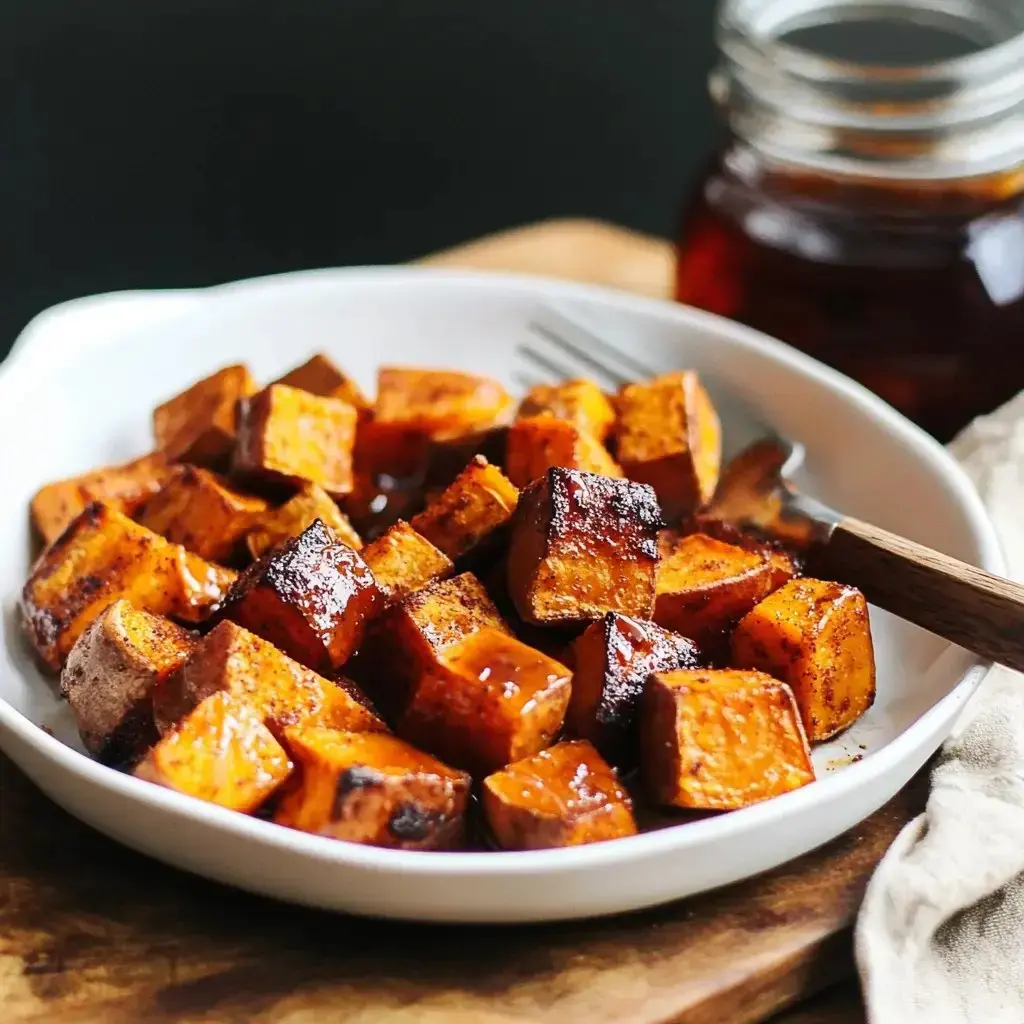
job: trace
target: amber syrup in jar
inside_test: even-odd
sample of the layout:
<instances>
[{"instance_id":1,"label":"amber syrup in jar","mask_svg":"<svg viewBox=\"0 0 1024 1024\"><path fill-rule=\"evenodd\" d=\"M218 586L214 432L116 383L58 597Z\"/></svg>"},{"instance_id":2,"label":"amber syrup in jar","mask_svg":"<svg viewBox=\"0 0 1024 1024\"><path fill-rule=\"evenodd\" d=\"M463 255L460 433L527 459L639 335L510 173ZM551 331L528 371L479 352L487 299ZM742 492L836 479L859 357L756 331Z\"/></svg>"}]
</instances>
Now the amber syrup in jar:
<instances>
[{"instance_id":1,"label":"amber syrup in jar","mask_svg":"<svg viewBox=\"0 0 1024 1024\"><path fill-rule=\"evenodd\" d=\"M1013 0L964 0L954 15L931 10L930 0L891 0L861 5L844 0L727 0L720 9L719 38L722 60L712 76L712 92L729 125L729 135L684 211L679 238L676 298L750 325L816 356L869 387L943 441L976 416L992 410L1024 387L1024 2Z\"/></svg>"}]
</instances>

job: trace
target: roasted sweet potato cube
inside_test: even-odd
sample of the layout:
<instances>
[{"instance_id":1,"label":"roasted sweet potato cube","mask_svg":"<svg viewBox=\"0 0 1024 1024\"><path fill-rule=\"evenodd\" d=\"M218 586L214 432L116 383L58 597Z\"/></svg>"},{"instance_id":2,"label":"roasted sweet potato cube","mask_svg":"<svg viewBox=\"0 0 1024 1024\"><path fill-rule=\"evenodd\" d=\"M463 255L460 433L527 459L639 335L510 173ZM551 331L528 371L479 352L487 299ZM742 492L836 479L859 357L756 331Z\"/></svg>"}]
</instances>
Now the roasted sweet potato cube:
<instances>
[{"instance_id":1,"label":"roasted sweet potato cube","mask_svg":"<svg viewBox=\"0 0 1024 1024\"><path fill-rule=\"evenodd\" d=\"M509 850L542 849L581 845L632 835L637 832L631 800L612 769L588 741L576 740L561 742L531 757L518 761L487 777L483 783L482 800L485 817L499 846Z\"/></svg>"},{"instance_id":2,"label":"roasted sweet potato cube","mask_svg":"<svg viewBox=\"0 0 1024 1024\"><path fill-rule=\"evenodd\" d=\"M225 368L195 384L185 391L154 410L153 423L157 449L172 460L219 468L230 460L237 434L237 417L239 403L256 392L257 386L248 369L241 364Z\"/></svg>"},{"instance_id":3,"label":"roasted sweet potato cube","mask_svg":"<svg viewBox=\"0 0 1024 1024\"><path fill-rule=\"evenodd\" d=\"M262 514L267 511L267 504L263 499L244 495L230 488L215 475L207 470L187 465L177 467L164 486L148 503L139 519L140 524L207 560L228 561L237 553L240 543Z\"/></svg>"},{"instance_id":4,"label":"roasted sweet potato cube","mask_svg":"<svg viewBox=\"0 0 1024 1024\"><path fill-rule=\"evenodd\" d=\"M643 619L652 619L658 558L657 533L663 524L654 490L645 484L556 467L522 493L514 520L508 560L509 592L523 620L537 624L593 621L615 611Z\"/></svg>"},{"instance_id":5,"label":"roasted sweet potato cube","mask_svg":"<svg viewBox=\"0 0 1024 1024\"><path fill-rule=\"evenodd\" d=\"M132 516L163 486L172 468L164 454L157 452L121 465L102 468L76 477L48 484L38 491L31 501L31 514L34 525L46 545L55 540L78 514L93 501L102 501L114 510Z\"/></svg>"},{"instance_id":6,"label":"roasted sweet potato cube","mask_svg":"<svg viewBox=\"0 0 1024 1024\"><path fill-rule=\"evenodd\" d=\"M749 550L717 540L704 534L692 534L679 539L673 551L660 561L657 576L657 597L653 619L660 625L709 647L720 644L722 636L741 617L769 593L776 577L774 568L764 552Z\"/></svg>"},{"instance_id":7,"label":"roasted sweet potato cube","mask_svg":"<svg viewBox=\"0 0 1024 1024\"><path fill-rule=\"evenodd\" d=\"M483 456L476 456L450 486L427 505L423 512L413 518L411 526L454 561L471 552L508 523L518 501L518 491L497 467L490 465Z\"/></svg>"},{"instance_id":8,"label":"roasted sweet potato cube","mask_svg":"<svg viewBox=\"0 0 1024 1024\"><path fill-rule=\"evenodd\" d=\"M732 659L736 665L767 672L792 686L806 731L812 742L825 740L848 727L869 709L875 698L875 665L867 602L858 589L833 582L805 578L791 580L752 609L738 624L732 637Z\"/></svg>"},{"instance_id":9,"label":"roasted sweet potato cube","mask_svg":"<svg viewBox=\"0 0 1024 1024\"><path fill-rule=\"evenodd\" d=\"M192 657L198 643L194 635L166 619L133 608L129 602L120 599L108 607L77 640L62 670L60 692L70 705L85 749L104 763L119 766L135 762L159 738L153 719L152 696L154 689Z\"/></svg>"},{"instance_id":10,"label":"roasted sweet potato cube","mask_svg":"<svg viewBox=\"0 0 1024 1024\"><path fill-rule=\"evenodd\" d=\"M610 612L600 620L590 625L574 643L572 694L566 720L567 729L577 736L590 740L606 759L619 767L632 767L637 761L639 702L648 676L653 673L699 666L700 656L697 647L690 639L663 629L654 623Z\"/></svg>"},{"instance_id":11,"label":"roasted sweet potato cube","mask_svg":"<svg viewBox=\"0 0 1024 1024\"><path fill-rule=\"evenodd\" d=\"M560 732L570 694L571 670L501 630L484 627L438 655L417 682L414 695L395 730L410 742L473 774L487 773L546 748Z\"/></svg>"},{"instance_id":12,"label":"roasted sweet potato cube","mask_svg":"<svg viewBox=\"0 0 1024 1024\"><path fill-rule=\"evenodd\" d=\"M433 438L449 438L485 429L499 423L510 407L511 399L503 387L493 379L456 371L415 368L384 367L379 370L375 416L377 423L398 425L418 431Z\"/></svg>"},{"instance_id":13,"label":"roasted sweet potato cube","mask_svg":"<svg viewBox=\"0 0 1024 1024\"><path fill-rule=\"evenodd\" d=\"M353 673L388 719L395 722L404 712L423 673L434 665L441 654L477 630L488 626L509 633L508 628L480 581L469 572L430 584L390 608L371 625L363 649L353 663Z\"/></svg>"},{"instance_id":14,"label":"roasted sweet potato cube","mask_svg":"<svg viewBox=\"0 0 1024 1024\"><path fill-rule=\"evenodd\" d=\"M792 691L787 685L760 672L729 670L682 670L650 676L641 701L641 768L645 787L652 798L663 805L704 810L729 810L744 807L798 788L814 780L809 748Z\"/></svg>"},{"instance_id":15,"label":"roasted sweet potato cube","mask_svg":"<svg viewBox=\"0 0 1024 1024\"><path fill-rule=\"evenodd\" d=\"M273 820L279 824L332 838L382 847L422 850L447 850L461 846L471 778L392 736L380 734L355 734L320 728L297 727L286 731L286 742L299 767L298 784L281 800Z\"/></svg>"},{"instance_id":16,"label":"roasted sweet potato cube","mask_svg":"<svg viewBox=\"0 0 1024 1024\"><path fill-rule=\"evenodd\" d=\"M353 488L353 455L358 415L354 407L338 399L321 397L277 383L242 403L239 417L238 440L234 454L234 470L242 476L277 483L299 486L314 482L335 498L349 494Z\"/></svg>"},{"instance_id":17,"label":"roasted sweet potato cube","mask_svg":"<svg viewBox=\"0 0 1024 1024\"><path fill-rule=\"evenodd\" d=\"M424 473L424 485L431 490L442 490L450 485L465 469L475 456L480 455L495 466L503 465L506 453L508 426L502 425L471 433L429 442Z\"/></svg>"},{"instance_id":18,"label":"roasted sweet potato cube","mask_svg":"<svg viewBox=\"0 0 1024 1024\"><path fill-rule=\"evenodd\" d=\"M688 514L711 498L717 484L721 461L721 429L717 414L696 373L685 371L662 375L652 380L623 386L618 397L617 455L624 472L632 479L651 484L655 488L667 520L672 521Z\"/></svg>"},{"instance_id":19,"label":"roasted sweet potato cube","mask_svg":"<svg viewBox=\"0 0 1024 1024\"><path fill-rule=\"evenodd\" d=\"M357 552L336 540L321 520L317 520L296 537L273 549L243 572L229 592L219 614L268 640L294 659L315 670L329 675L341 667L361 643L367 622L381 610L384 600L368 567Z\"/></svg>"},{"instance_id":20,"label":"roasted sweet potato cube","mask_svg":"<svg viewBox=\"0 0 1024 1024\"><path fill-rule=\"evenodd\" d=\"M161 561L164 570L169 580L168 599L160 608L161 612L188 624L204 624L225 599L227 594L239 575L235 570L207 561L177 545L169 544Z\"/></svg>"},{"instance_id":21,"label":"roasted sweet potato cube","mask_svg":"<svg viewBox=\"0 0 1024 1024\"><path fill-rule=\"evenodd\" d=\"M317 396L339 399L354 407L360 412L366 412L372 407L356 382L342 372L327 355L319 353L291 371L274 383L298 389Z\"/></svg>"},{"instance_id":22,"label":"roasted sweet potato cube","mask_svg":"<svg viewBox=\"0 0 1024 1024\"><path fill-rule=\"evenodd\" d=\"M180 724L157 743L135 770L136 777L246 814L254 811L290 776L292 765L285 751L252 708L228 693L221 691L210 696L191 712Z\"/></svg>"},{"instance_id":23,"label":"roasted sweet potato cube","mask_svg":"<svg viewBox=\"0 0 1024 1024\"><path fill-rule=\"evenodd\" d=\"M332 531L338 541L357 551L362 548L362 540L351 524L347 516L343 514L330 496L319 485L307 484L293 497L278 508L266 511L246 537L247 548L254 559L260 558L271 548L300 534L318 518Z\"/></svg>"},{"instance_id":24,"label":"roasted sweet potato cube","mask_svg":"<svg viewBox=\"0 0 1024 1024\"><path fill-rule=\"evenodd\" d=\"M616 412L609 398L593 381L585 379L574 379L551 385L543 384L531 388L521 402L517 414L519 419L547 414L572 423L584 433L603 443L612 431L616 421Z\"/></svg>"},{"instance_id":25,"label":"roasted sweet potato cube","mask_svg":"<svg viewBox=\"0 0 1024 1024\"><path fill-rule=\"evenodd\" d=\"M454 568L452 561L429 541L404 521L399 521L384 534L365 548L362 555L388 605L396 603L435 580L450 575Z\"/></svg>"},{"instance_id":26,"label":"roasted sweet potato cube","mask_svg":"<svg viewBox=\"0 0 1024 1024\"><path fill-rule=\"evenodd\" d=\"M542 476L552 467L582 470L611 477L623 477L623 472L601 442L572 423L549 415L543 415L520 419L510 426L507 433L505 466L509 479L518 487L523 487Z\"/></svg>"},{"instance_id":27,"label":"roasted sweet potato cube","mask_svg":"<svg viewBox=\"0 0 1024 1024\"><path fill-rule=\"evenodd\" d=\"M153 695L153 716L160 733L169 731L210 695L222 690L247 703L276 734L290 725L307 722L353 732L381 730L385 728L353 683L337 685L288 657L271 644L232 622L226 621L217 625L202 641L193 658L156 688Z\"/></svg>"}]
</instances>

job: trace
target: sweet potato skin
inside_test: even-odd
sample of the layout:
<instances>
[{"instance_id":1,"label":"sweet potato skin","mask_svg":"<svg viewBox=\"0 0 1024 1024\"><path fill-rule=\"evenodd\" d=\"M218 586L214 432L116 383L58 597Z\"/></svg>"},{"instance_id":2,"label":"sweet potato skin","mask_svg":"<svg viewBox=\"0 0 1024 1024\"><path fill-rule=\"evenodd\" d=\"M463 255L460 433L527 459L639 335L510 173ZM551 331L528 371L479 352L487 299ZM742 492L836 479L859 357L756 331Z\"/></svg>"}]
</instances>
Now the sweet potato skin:
<instances>
[{"instance_id":1,"label":"sweet potato skin","mask_svg":"<svg viewBox=\"0 0 1024 1024\"><path fill-rule=\"evenodd\" d=\"M475 775L487 773L546 748L560 731L570 695L571 672L565 666L527 646L504 631L487 627L477 630L439 655L418 681L414 695L395 730L408 741Z\"/></svg>"},{"instance_id":2,"label":"sweet potato skin","mask_svg":"<svg viewBox=\"0 0 1024 1024\"><path fill-rule=\"evenodd\" d=\"M223 621L204 637L194 656L156 688L153 695L153 717L159 731L165 735L210 695L222 691L246 703L277 736L289 726L304 722L355 732L384 730L385 726L352 683L337 685L288 657L268 642L230 621Z\"/></svg>"},{"instance_id":3,"label":"sweet potato skin","mask_svg":"<svg viewBox=\"0 0 1024 1024\"><path fill-rule=\"evenodd\" d=\"M321 397L277 383L243 402L240 408L237 444L234 453L234 471L242 477L300 487L308 483L317 484L334 498L344 497L354 489L353 458L358 416L357 409L338 399Z\"/></svg>"},{"instance_id":4,"label":"sweet potato skin","mask_svg":"<svg viewBox=\"0 0 1024 1024\"><path fill-rule=\"evenodd\" d=\"M411 521L412 527L454 562L478 547L508 523L518 502L518 491L498 468L489 464L485 457L478 455L472 459L455 481Z\"/></svg>"},{"instance_id":5,"label":"sweet potato skin","mask_svg":"<svg viewBox=\"0 0 1024 1024\"><path fill-rule=\"evenodd\" d=\"M292 765L285 751L251 707L222 691L210 696L153 747L134 772L137 777L227 808L247 813L255 811L291 774Z\"/></svg>"},{"instance_id":6,"label":"sweet potato skin","mask_svg":"<svg viewBox=\"0 0 1024 1024\"><path fill-rule=\"evenodd\" d=\"M103 763L116 766L134 763L159 738L153 717L152 692L191 658L198 644L195 635L164 618L134 609L129 602L120 599L108 607L80 636L69 654L61 675L60 691L74 714L80 736L87 751Z\"/></svg>"},{"instance_id":7,"label":"sweet potato skin","mask_svg":"<svg viewBox=\"0 0 1024 1024\"><path fill-rule=\"evenodd\" d=\"M357 551L363 547L363 542L347 517L324 490L316 484L307 484L290 499L278 508L269 510L262 514L247 536L246 544L252 558L257 561L271 548L299 535L316 520L320 519L332 532L338 541Z\"/></svg>"},{"instance_id":8,"label":"sweet potato skin","mask_svg":"<svg viewBox=\"0 0 1024 1024\"><path fill-rule=\"evenodd\" d=\"M651 619L654 610L655 580L658 560L657 533L663 524L654 491L650 486L557 467L523 491L513 522L508 562L509 592L521 617L528 623L541 624L595 621L611 611L643 619Z\"/></svg>"},{"instance_id":9,"label":"sweet potato skin","mask_svg":"<svg viewBox=\"0 0 1024 1024\"><path fill-rule=\"evenodd\" d=\"M132 517L163 485L171 472L171 464L163 453L155 452L121 465L104 467L76 477L54 482L41 488L32 499L30 508L33 525L45 544L50 544L65 530L72 520L94 501L101 501L114 510Z\"/></svg>"},{"instance_id":10,"label":"sweet potato skin","mask_svg":"<svg viewBox=\"0 0 1024 1024\"><path fill-rule=\"evenodd\" d=\"M392 736L351 734L332 730L302 727L288 730L284 739L299 766L298 782L281 801L273 818L278 824L327 837L383 847L420 850L456 849L462 844L470 778Z\"/></svg>"},{"instance_id":11,"label":"sweet potato skin","mask_svg":"<svg viewBox=\"0 0 1024 1024\"><path fill-rule=\"evenodd\" d=\"M826 740L847 728L870 708L875 698L875 666L867 603L861 591L838 583L803 578L792 580L757 605L738 624L732 638L732 657L734 664L766 672L789 684L795 694L807 735L812 742Z\"/></svg>"},{"instance_id":12,"label":"sweet potato skin","mask_svg":"<svg viewBox=\"0 0 1024 1024\"><path fill-rule=\"evenodd\" d=\"M696 373L683 371L624 386L618 395L617 453L627 477L652 485L656 491L667 519L672 522L690 513L710 499L716 487L721 465L721 428L717 414Z\"/></svg>"},{"instance_id":13,"label":"sweet potato skin","mask_svg":"<svg viewBox=\"0 0 1024 1024\"><path fill-rule=\"evenodd\" d=\"M684 670L652 675L646 685L641 704L641 768L645 789L654 800L663 805L702 810L734 810L787 792L814 781L810 751L793 694L787 685L762 673L730 669L726 670Z\"/></svg>"},{"instance_id":14,"label":"sweet potato skin","mask_svg":"<svg viewBox=\"0 0 1024 1024\"><path fill-rule=\"evenodd\" d=\"M257 385L245 365L233 365L197 382L185 391L156 408L152 414L156 448L173 461L183 461L212 468L221 468L229 462L237 434L238 403L256 393Z\"/></svg>"},{"instance_id":15,"label":"sweet potato skin","mask_svg":"<svg viewBox=\"0 0 1024 1024\"><path fill-rule=\"evenodd\" d=\"M499 846L508 850L541 849L581 845L635 834L637 830L630 798L613 771L591 744L583 740L561 742L531 757L518 761L487 777L483 782L482 801L485 817Z\"/></svg>"},{"instance_id":16,"label":"sweet potato skin","mask_svg":"<svg viewBox=\"0 0 1024 1024\"><path fill-rule=\"evenodd\" d=\"M549 415L569 422L599 442L604 443L610 434L616 422L616 413L612 402L594 382L586 379L574 379L551 385L547 384L537 385L529 390L519 405L517 419L543 415Z\"/></svg>"},{"instance_id":17,"label":"sweet potato skin","mask_svg":"<svg viewBox=\"0 0 1024 1024\"><path fill-rule=\"evenodd\" d=\"M218 614L269 640L292 658L314 670L328 675L340 669L362 641L366 625L383 607L384 599L360 554L337 542L319 519L299 535L271 551L243 572L226 597Z\"/></svg>"},{"instance_id":18,"label":"sweet potato skin","mask_svg":"<svg viewBox=\"0 0 1024 1024\"><path fill-rule=\"evenodd\" d=\"M590 625L574 643L572 694L566 720L567 729L574 735L589 740L609 762L621 768L633 767L638 759L638 710L645 683L651 673L698 667L701 653L691 639L667 631L654 623L609 612L604 618Z\"/></svg>"},{"instance_id":19,"label":"sweet potato skin","mask_svg":"<svg viewBox=\"0 0 1024 1024\"><path fill-rule=\"evenodd\" d=\"M447 555L436 547L409 524L400 520L383 535L365 548L362 555L383 597L385 605L389 606L401 600L435 580L445 578L453 572L454 565Z\"/></svg>"},{"instance_id":20,"label":"sweet potato skin","mask_svg":"<svg viewBox=\"0 0 1024 1024\"><path fill-rule=\"evenodd\" d=\"M242 540L268 506L263 499L242 494L230 488L210 471L188 465L182 465L175 468L162 488L147 504L139 519L140 524L207 560L218 562L232 561L236 556Z\"/></svg>"},{"instance_id":21,"label":"sweet potato skin","mask_svg":"<svg viewBox=\"0 0 1024 1024\"><path fill-rule=\"evenodd\" d=\"M512 483L521 488L544 475L548 469L555 467L581 470L610 477L622 477L624 473L601 442L572 423L549 415L541 415L519 419L509 426L506 437L505 469Z\"/></svg>"},{"instance_id":22,"label":"sweet potato skin","mask_svg":"<svg viewBox=\"0 0 1024 1024\"><path fill-rule=\"evenodd\" d=\"M274 382L321 397L336 398L356 408L358 412L365 413L372 407L356 382L341 371L327 355L318 353Z\"/></svg>"}]
</instances>

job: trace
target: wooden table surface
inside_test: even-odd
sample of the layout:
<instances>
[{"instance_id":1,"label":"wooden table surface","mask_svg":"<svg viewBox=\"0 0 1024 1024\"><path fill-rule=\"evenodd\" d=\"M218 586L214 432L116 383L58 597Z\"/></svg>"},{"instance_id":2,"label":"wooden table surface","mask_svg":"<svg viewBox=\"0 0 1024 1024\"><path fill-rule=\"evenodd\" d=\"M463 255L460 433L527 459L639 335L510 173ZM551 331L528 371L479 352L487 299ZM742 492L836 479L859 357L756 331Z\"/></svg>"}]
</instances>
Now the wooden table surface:
<instances>
[{"instance_id":1,"label":"wooden table surface","mask_svg":"<svg viewBox=\"0 0 1024 1024\"><path fill-rule=\"evenodd\" d=\"M836 986L772 1019L777 1024L859 1024L863 1019L850 952L849 929L872 868L903 824L923 808L927 782L922 776L868 822L824 848L761 878L675 905L600 922L505 928L423 926L359 920L290 907L209 883L134 854L77 823L39 793L13 765L0 754L0 1023L132 1024L139 1021L184 1024L304 1024L345 1020L360 1024L544 1024L652 1024L669 1021L708 1024L761 1021L809 994ZM544 225L471 244L425 262L540 272L616 285L658 297L669 292L673 260L667 244L604 226L575 221Z\"/></svg>"}]
</instances>

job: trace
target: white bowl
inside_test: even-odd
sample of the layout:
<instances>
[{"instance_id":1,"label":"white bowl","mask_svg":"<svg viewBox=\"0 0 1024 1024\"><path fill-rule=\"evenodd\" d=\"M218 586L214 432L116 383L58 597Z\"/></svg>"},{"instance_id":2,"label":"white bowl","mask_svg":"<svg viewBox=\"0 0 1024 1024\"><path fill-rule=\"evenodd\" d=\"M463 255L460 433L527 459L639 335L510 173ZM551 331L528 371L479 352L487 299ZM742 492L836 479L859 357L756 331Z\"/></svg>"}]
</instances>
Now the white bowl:
<instances>
[{"instance_id":1,"label":"white bowl","mask_svg":"<svg viewBox=\"0 0 1024 1024\"><path fill-rule=\"evenodd\" d=\"M381 362L454 366L496 375L511 384L514 350L540 306L553 303L657 369L695 367L708 378L733 446L748 440L754 418L768 422L808 447L804 487L839 508L999 573L1004 568L993 529L969 481L943 449L869 392L800 353L729 321L681 307L599 289L528 278L404 269L352 269L286 275L187 293L130 293L77 301L49 311L29 325L0 374L3 502L0 512L0 587L4 602L0 656L0 746L42 789L75 816L125 844L188 871L286 900L357 913L440 921L534 921L584 917L641 908L716 887L762 872L828 841L872 813L899 790L937 747L987 670L978 658L873 608L879 695L873 709L845 735L815 751L819 782L758 806L616 841L572 849L515 853L420 853L374 849L300 833L200 802L105 768L82 755L70 716L31 661L17 626L16 600L29 568L28 500L41 483L148 450L151 407L222 364L244 360L266 380L322 349L370 388Z\"/></svg>"}]
</instances>

